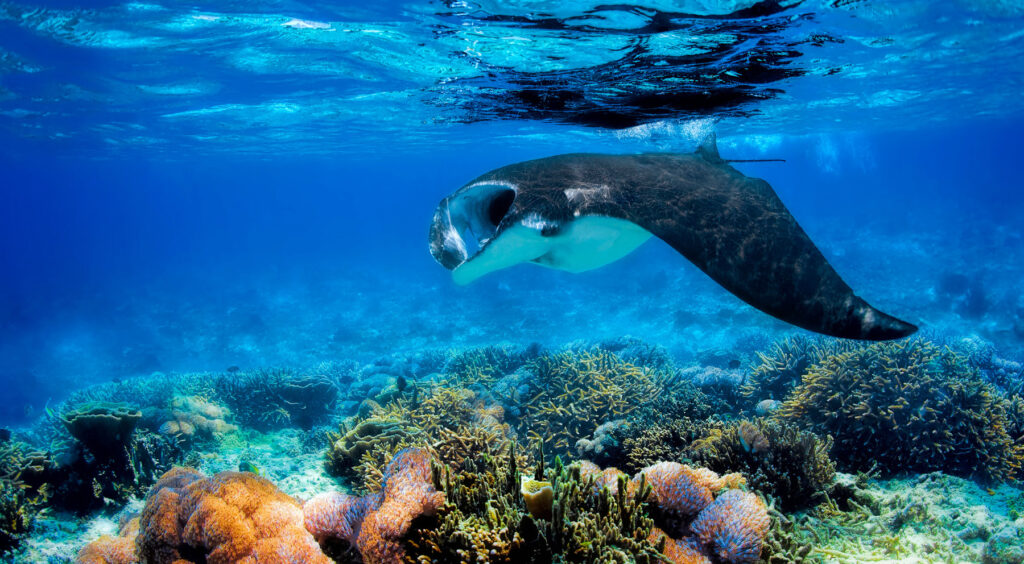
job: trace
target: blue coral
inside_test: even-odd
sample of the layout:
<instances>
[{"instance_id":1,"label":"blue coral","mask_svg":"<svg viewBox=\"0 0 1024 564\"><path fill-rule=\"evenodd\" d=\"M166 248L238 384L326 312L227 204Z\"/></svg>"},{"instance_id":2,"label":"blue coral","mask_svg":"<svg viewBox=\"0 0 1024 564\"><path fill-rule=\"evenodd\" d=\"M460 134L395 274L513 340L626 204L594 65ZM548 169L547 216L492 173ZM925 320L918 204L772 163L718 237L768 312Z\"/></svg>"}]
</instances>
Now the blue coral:
<instances>
[{"instance_id":1,"label":"blue coral","mask_svg":"<svg viewBox=\"0 0 1024 564\"><path fill-rule=\"evenodd\" d=\"M759 558L764 538L769 526L769 519L765 505L755 494L738 490L729 490L721 495L710 505L700 513L691 525L691 530L699 539L709 552L720 560L734 564L746 564L756 562Z\"/></svg>"}]
</instances>

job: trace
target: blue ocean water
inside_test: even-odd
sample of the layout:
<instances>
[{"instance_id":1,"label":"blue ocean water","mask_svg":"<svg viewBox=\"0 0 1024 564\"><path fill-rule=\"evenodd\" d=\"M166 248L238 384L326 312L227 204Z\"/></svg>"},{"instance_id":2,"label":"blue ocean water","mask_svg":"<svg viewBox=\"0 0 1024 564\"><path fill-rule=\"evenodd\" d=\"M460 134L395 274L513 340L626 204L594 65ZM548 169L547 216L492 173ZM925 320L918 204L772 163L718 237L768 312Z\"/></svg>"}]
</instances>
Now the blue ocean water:
<instances>
[{"instance_id":1,"label":"blue ocean water","mask_svg":"<svg viewBox=\"0 0 1024 564\"><path fill-rule=\"evenodd\" d=\"M658 240L604 269L576 275L522 265L459 288L427 253L427 230L436 202L482 172L513 162L567 152L691 151L712 128L726 159L785 159L784 163L737 163L741 172L767 179L846 280L871 303L921 325L923 332L955 338L981 336L1010 358L1021 358L1024 332L1021 152L1024 4L996 0L779 2L653 1L638 5L523 0L518 2L241 3L0 2L0 383L0 425L27 424L71 391L94 383L146 374L299 365L504 342L560 345L631 335L665 347L683 364L717 349L750 350L795 330L741 303Z\"/></svg>"}]
</instances>

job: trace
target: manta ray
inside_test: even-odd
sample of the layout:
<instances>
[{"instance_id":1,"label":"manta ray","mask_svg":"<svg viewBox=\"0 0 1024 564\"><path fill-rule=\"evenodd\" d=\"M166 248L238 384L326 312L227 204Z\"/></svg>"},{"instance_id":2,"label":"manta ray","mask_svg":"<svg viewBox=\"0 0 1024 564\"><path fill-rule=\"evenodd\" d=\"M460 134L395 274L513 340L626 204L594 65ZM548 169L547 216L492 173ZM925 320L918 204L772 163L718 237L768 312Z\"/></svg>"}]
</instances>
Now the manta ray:
<instances>
[{"instance_id":1,"label":"manta ray","mask_svg":"<svg viewBox=\"0 0 1024 564\"><path fill-rule=\"evenodd\" d=\"M766 181L745 176L720 157L713 134L692 154L566 154L508 165L479 176L442 200L436 209L429 233L430 251L435 260L450 271L457 284L467 284L488 273L526 262L571 272L592 270L624 257L653 236L665 242L731 293L762 312L804 329L836 337L866 340L891 340L911 335L917 327L872 307L852 291L818 249Z\"/></svg>"}]
</instances>

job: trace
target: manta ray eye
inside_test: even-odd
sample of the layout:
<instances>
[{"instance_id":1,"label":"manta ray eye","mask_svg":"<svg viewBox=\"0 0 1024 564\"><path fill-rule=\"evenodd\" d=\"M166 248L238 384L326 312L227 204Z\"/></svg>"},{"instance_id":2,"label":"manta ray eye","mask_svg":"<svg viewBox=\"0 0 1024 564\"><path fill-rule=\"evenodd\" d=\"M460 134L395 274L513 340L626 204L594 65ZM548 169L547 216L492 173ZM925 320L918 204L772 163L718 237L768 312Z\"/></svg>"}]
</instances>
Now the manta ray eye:
<instances>
[{"instance_id":1,"label":"manta ray eye","mask_svg":"<svg viewBox=\"0 0 1024 564\"><path fill-rule=\"evenodd\" d=\"M488 206L488 218L491 224L496 227L501 221L509 210L515 198L515 191L510 189L505 189L495 194L492 198Z\"/></svg>"}]
</instances>

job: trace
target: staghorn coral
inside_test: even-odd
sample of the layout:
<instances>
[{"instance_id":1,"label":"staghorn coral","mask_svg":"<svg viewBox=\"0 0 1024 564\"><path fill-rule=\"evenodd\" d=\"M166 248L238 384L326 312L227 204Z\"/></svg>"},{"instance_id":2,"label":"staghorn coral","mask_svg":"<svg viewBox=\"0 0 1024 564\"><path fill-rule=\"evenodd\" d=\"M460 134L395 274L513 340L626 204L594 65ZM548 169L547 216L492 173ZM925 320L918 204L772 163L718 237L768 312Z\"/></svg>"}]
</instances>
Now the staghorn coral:
<instances>
[{"instance_id":1,"label":"staghorn coral","mask_svg":"<svg viewBox=\"0 0 1024 564\"><path fill-rule=\"evenodd\" d=\"M820 435L832 435L835 440L833 455L843 468L855 470L866 470L873 466L886 473L941 470L950 474L1001 481L1019 476L1024 458L1024 445L1015 444L1008 432L1012 423L1006 414L1011 404L978 378L977 373L952 351L942 351L922 338L903 342L865 345L829 356L807 370L801 383L778 411L778 417L804 425Z\"/></svg>"},{"instance_id":2,"label":"staghorn coral","mask_svg":"<svg viewBox=\"0 0 1024 564\"><path fill-rule=\"evenodd\" d=\"M78 553L75 560L75 564L137 564L139 560L136 554L135 540L139 532L139 518L132 518L122 526L117 536L104 535L83 547Z\"/></svg>"},{"instance_id":3,"label":"staghorn coral","mask_svg":"<svg viewBox=\"0 0 1024 564\"><path fill-rule=\"evenodd\" d=\"M430 453L424 449L405 449L396 455L385 471L381 492L358 498L335 493L318 495L306 503L303 510L306 527L321 544L343 541L355 546L366 563L401 563L406 555L405 542L414 519L435 514L444 502L444 494L435 489Z\"/></svg>"},{"instance_id":4,"label":"staghorn coral","mask_svg":"<svg viewBox=\"0 0 1024 564\"><path fill-rule=\"evenodd\" d=\"M623 453L620 465L626 472L635 473L648 466L660 461L681 461L687 448L694 441L706 435L710 429L716 428L719 424L712 421L703 421L684 418L665 422L645 424L646 419L631 420L627 428L627 433L622 439Z\"/></svg>"},{"instance_id":5,"label":"staghorn coral","mask_svg":"<svg viewBox=\"0 0 1024 564\"><path fill-rule=\"evenodd\" d=\"M800 430L795 424L760 419L707 426L703 434L689 445L683 452L688 459L717 472L741 472L752 488L771 496L785 512L802 509L821 500L833 482L836 467L828 455L833 443L830 438L821 439L812 432Z\"/></svg>"},{"instance_id":6,"label":"staghorn coral","mask_svg":"<svg viewBox=\"0 0 1024 564\"><path fill-rule=\"evenodd\" d=\"M809 367L832 355L855 348L856 344L844 340L821 337L794 336L775 343L767 352L757 352L759 362L752 366L747 382L741 387L741 394L748 399L757 402L768 399L783 400L795 386L799 384L802 376Z\"/></svg>"},{"instance_id":7,"label":"staghorn coral","mask_svg":"<svg viewBox=\"0 0 1024 564\"><path fill-rule=\"evenodd\" d=\"M665 377L623 361L613 354L599 350L541 356L530 363L529 368L537 375L529 383L529 389L521 405L522 415L514 423L519 433L531 441L543 440L546 451L553 454L568 455L579 439L592 436L601 422L626 417L644 403L656 399L665 387Z\"/></svg>"},{"instance_id":8,"label":"staghorn coral","mask_svg":"<svg viewBox=\"0 0 1024 564\"><path fill-rule=\"evenodd\" d=\"M470 459L484 453L502 459L507 451L510 432L509 426L502 422L504 411L500 406L488 405L469 389L434 386L410 401L399 399L356 419L351 429L343 425L340 433L328 434L331 444L327 454L326 462L329 472L349 479L357 491L378 491L385 466L399 450L414 446L427 449L444 463L459 469ZM520 465L528 463L528 458L521 455Z\"/></svg>"},{"instance_id":9,"label":"staghorn coral","mask_svg":"<svg viewBox=\"0 0 1024 564\"><path fill-rule=\"evenodd\" d=\"M449 380L449 384L456 386L466 386L476 384L489 384L518 369L537 356L540 351L539 345L533 345L527 348L518 347L510 345L498 345L465 350L453 355L444 366L444 373Z\"/></svg>"},{"instance_id":10,"label":"staghorn coral","mask_svg":"<svg viewBox=\"0 0 1024 564\"><path fill-rule=\"evenodd\" d=\"M244 426L266 431L292 426L310 430L315 425L325 423L340 397L338 386L327 377L319 374L299 373L283 369L266 369L234 374L216 379L216 393L236 415L237 421Z\"/></svg>"},{"instance_id":11,"label":"staghorn coral","mask_svg":"<svg viewBox=\"0 0 1024 564\"><path fill-rule=\"evenodd\" d=\"M770 522L765 504L755 494L738 490L729 490L718 497L713 503L700 513L691 525L691 530L716 559L736 564L746 564L756 562L760 555L764 538L767 534Z\"/></svg>"}]
</instances>

